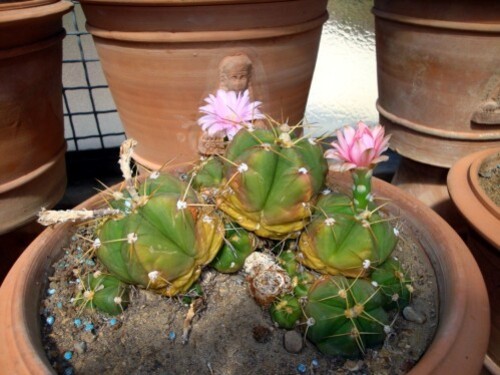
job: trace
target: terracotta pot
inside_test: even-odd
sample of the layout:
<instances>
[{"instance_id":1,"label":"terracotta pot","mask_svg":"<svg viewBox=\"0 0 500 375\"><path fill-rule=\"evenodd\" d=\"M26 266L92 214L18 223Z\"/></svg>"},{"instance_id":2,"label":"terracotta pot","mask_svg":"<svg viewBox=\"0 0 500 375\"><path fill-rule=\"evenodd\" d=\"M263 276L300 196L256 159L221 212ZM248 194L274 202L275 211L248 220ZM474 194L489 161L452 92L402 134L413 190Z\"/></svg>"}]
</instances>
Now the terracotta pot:
<instances>
[{"instance_id":1,"label":"terracotta pot","mask_svg":"<svg viewBox=\"0 0 500 375\"><path fill-rule=\"evenodd\" d=\"M451 198L462 214L470 225L467 240L469 247L480 267L487 285L491 308L491 319L492 323L490 341L485 365L493 374L500 374L500 235L500 208L485 193L479 183L478 172L482 165L494 156L498 157L500 153L500 147L477 152L460 159L451 169L448 175L448 186Z\"/></svg>"},{"instance_id":2,"label":"terracotta pot","mask_svg":"<svg viewBox=\"0 0 500 375\"><path fill-rule=\"evenodd\" d=\"M439 290L439 325L434 340L421 359L411 371L411 374L477 374L481 368L487 345L489 326L489 310L486 289L478 267L464 243L452 229L436 214L414 198L391 185L376 179L373 184L375 193L379 196L390 197L392 203L387 206L389 211L396 216L404 217L419 239L436 273ZM3 349L0 353L0 368L8 373L17 374L49 373L51 369L41 344L40 319L37 308L47 286L48 271L52 263L62 256L63 246L69 242L71 234L71 224L64 224L45 230L25 251L11 270L0 289L0 345ZM100 204L103 198L97 195L80 205L80 207L90 208ZM344 175L334 180L347 190L351 184L350 176Z\"/></svg>"},{"instance_id":3,"label":"terracotta pot","mask_svg":"<svg viewBox=\"0 0 500 375\"><path fill-rule=\"evenodd\" d=\"M134 158L142 164L154 170L173 159L177 163L188 162L197 157L197 146L201 131L196 122L200 115L197 108L204 104L204 98L219 88L238 91L248 87L252 100L263 101L262 110L276 119L288 120L291 125L299 122L303 117L316 59L323 24L327 18L326 0L260 0L254 1L228 0L82 0L81 4L87 20L87 29L92 33L105 75L127 135L139 141ZM225 76L233 77L234 81L225 82Z\"/></svg>"},{"instance_id":4,"label":"terracotta pot","mask_svg":"<svg viewBox=\"0 0 500 375\"><path fill-rule=\"evenodd\" d=\"M493 147L500 141L500 76L498 68L498 57L500 53L500 3L495 0L470 1L466 0L450 1L374 0L378 86L379 96L377 104L381 122L392 135L391 147L403 156L425 164L448 168L460 158L475 151Z\"/></svg>"},{"instance_id":5,"label":"terracotta pot","mask_svg":"<svg viewBox=\"0 0 500 375\"><path fill-rule=\"evenodd\" d=\"M66 145L64 137L63 115L61 95L62 91L61 71L62 67L62 40L65 34L62 24L62 15L70 10L73 5L65 1L33 0L29 1L9 2L0 4L0 169L0 234L7 232L31 220L41 208L53 206L62 196L66 187L65 155Z\"/></svg>"}]
</instances>

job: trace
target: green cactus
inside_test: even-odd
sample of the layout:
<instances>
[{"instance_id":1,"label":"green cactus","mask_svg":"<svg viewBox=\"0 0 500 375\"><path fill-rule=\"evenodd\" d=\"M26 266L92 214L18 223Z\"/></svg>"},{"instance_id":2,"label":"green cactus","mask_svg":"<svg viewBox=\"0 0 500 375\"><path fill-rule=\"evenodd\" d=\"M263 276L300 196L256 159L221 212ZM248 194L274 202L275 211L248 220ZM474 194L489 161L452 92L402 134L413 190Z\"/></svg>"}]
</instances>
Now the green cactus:
<instances>
[{"instance_id":1,"label":"green cactus","mask_svg":"<svg viewBox=\"0 0 500 375\"><path fill-rule=\"evenodd\" d=\"M272 320L280 327L288 330L293 329L298 321L300 321L303 316L302 310L299 302L298 298L292 295L284 295L272 304L270 308L270 312Z\"/></svg>"},{"instance_id":2,"label":"green cactus","mask_svg":"<svg viewBox=\"0 0 500 375\"><path fill-rule=\"evenodd\" d=\"M75 303L86 308L97 309L111 315L118 315L127 307L129 299L129 287L114 276L100 273L98 270L96 273L86 275L80 279L81 290L75 298Z\"/></svg>"},{"instance_id":3,"label":"green cactus","mask_svg":"<svg viewBox=\"0 0 500 375\"><path fill-rule=\"evenodd\" d=\"M211 264L216 270L222 273L233 273L239 271L243 266L246 258L256 249L258 242L257 237L234 223L228 223L226 226L226 236L225 243L219 251Z\"/></svg>"},{"instance_id":4,"label":"green cactus","mask_svg":"<svg viewBox=\"0 0 500 375\"><path fill-rule=\"evenodd\" d=\"M309 288L315 280L314 275L306 269L302 265L297 259L297 252L289 249L281 252L277 257L278 263L288 274L290 276L294 290L293 291L294 296L299 298L307 295Z\"/></svg>"},{"instance_id":5,"label":"green cactus","mask_svg":"<svg viewBox=\"0 0 500 375\"><path fill-rule=\"evenodd\" d=\"M100 244L96 250L97 256L110 272L124 282L141 286L165 295L170 296L185 292L199 277L202 267L210 263L221 246L224 234L222 221L213 209L199 204L196 194L186 183L173 176L154 173L137 188L138 196L132 198L125 194L114 194L116 199L109 203L124 214L117 218L108 218L99 229L97 235Z\"/></svg>"},{"instance_id":6,"label":"green cactus","mask_svg":"<svg viewBox=\"0 0 500 375\"><path fill-rule=\"evenodd\" d=\"M397 242L397 237L390 223L382 218L376 209L359 214L348 196L336 193L326 192L318 201L313 219L301 236L299 242L299 247L303 255L302 261L304 265L321 273L335 275L340 274L351 277L365 276L369 274L372 268L384 262L393 250Z\"/></svg>"},{"instance_id":7,"label":"green cactus","mask_svg":"<svg viewBox=\"0 0 500 375\"><path fill-rule=\"evenodd\" d=\"M224 171L223 169L223 165L220 159L216 157L210 157L208 158L201 159L200 163L196 165L192 173L194 177L193 180L193 186L196 190L203 191L207 189L218 188L222 185L223 175Z\"/></svg>"},{"instance_id":8,"label":"green cactus","mask_svg":"<svg viewBox=\"0 0 500 375\"><path fill-rule=\"evenodd\" d=\"M382 307L382 296L378 291L369 281L362 279L349 279L342 276L323 276L310 288L307 303L304 308L308 323L307 336L318 348L323 353L329 355L340 355L346 357L357 357L365 352L366 348L373 347L382 343L386 335L390 330L387 314Z\"/></svg>"},{"instance_id":9,"label":"green cactus","mask_svg":"<svg viewBox=\"0 0 500 375\"><path fill-rule=\"evenodd\" d=\"M374 269L371 275L372 283L376 283L380 288L384 299L384 304L386 309L397 309L401 310L410 303L413 290L411 279L406 274L400 262L394 258L389 258L382 264Z\"/></svg>"},{"instance_id":10,"label":"green cactus","mask_svg":"<svg viewBox=\"0 0 500 375\"><path fill-rule=\"evenodd\" d=\"M304 227L311 213L311 205L315 203L316 196L323 184L327 168L321 147L310 139L291 139L292 131L285 126L282 131L259 129L253 131L241 130L234 138L226 151L226 185L217 201L221 210L246 229L266 238L279 239L294 236Z\"/></svg>"}]
</instances>

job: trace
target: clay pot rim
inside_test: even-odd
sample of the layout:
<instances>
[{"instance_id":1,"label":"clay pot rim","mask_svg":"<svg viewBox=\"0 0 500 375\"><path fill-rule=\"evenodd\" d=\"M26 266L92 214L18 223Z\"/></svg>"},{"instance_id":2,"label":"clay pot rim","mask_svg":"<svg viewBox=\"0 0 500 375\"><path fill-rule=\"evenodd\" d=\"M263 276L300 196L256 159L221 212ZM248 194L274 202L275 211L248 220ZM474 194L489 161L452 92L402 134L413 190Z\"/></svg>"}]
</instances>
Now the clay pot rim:
<instances>
[{"instance_id":1,"label":"clay pot rim","mask_svg":"<svg viewBox=\"0 0 500 375\"><path fill-rule=\"evenodd\" d=\"M242 4L264 3L275 2L285 2L290 0L81 0L80 2L85 4L116 5L141 6L182 6L205 5L219 5Z\"/></svg>"},{"instance_id":2,"label":"clay pot rim","mask_svg":"<svg viewBox=\"0 0 500 375\"><path fill-rule=\"evenodd\" d=\"M66 13L72 9L73 5L68 1L61 0L57 2L50 2L45 4L42 0L40 0L40 4L36 4L30 7L22 8L5 9L0 8L0 24L5 24L50 16L57 16Z\"/></svg>"},{"instance_id":3,"label":"clay pot rim","mask_svg":"<svg viewBox=\"0 0 500 375\"><path fill-rule=\"evenodd\" d=\"M4 3L0 3L0 11L8 10L19 9L34 7L51 4L60 1L58 0L18 0L20 1L16 1Z\"/></svg>"},{"instance_id":4,"label":"clay pot rim","mask_svg":"<svg viewBox=\"0 0 500 375\"><path fill-rule=\"evenodd\" d=\"M500 250L500 233L498 230L500 220L492 210L495 205L480 188L477 176L478 169L483 160L492 154L500 152L500 148L490 148L467 155L455 163L450 170L448 174L447 181L448 190L451 198L461 213L469 223L478 233L499 250ZM489 202L493 205L490 210L483 202Z\"/></svg>"},{"instance_id":5,"label":"clay pot rim","mask_svg":"<svg viewBox=\"0 0 500 375\"><path fill-rule=\"evenodd\" d=\"M424 248L431 248L437 250L428 254L438 277L439 294L443 301L439 307L440 321L435 337L427 350L412 370L410 374L446 373L459 372L464 369L479 371L482 365L487 346L489 331L489 308L485 285L478 267L464 243L446 222L422 203L399 189L376 178L373 182L375 192L383 190L383 195L391 197L397 212L405 211L405 218L417 229L425 223L428 228L429 237L422 238ZM61 252L61 240L68 240L68 230L72 224L68 223L46 229L24 252L8 274L0 290L0 314L3 318L0 324L0 341L6 350L0 352L0 366L13 373L53 372L41 346L38 307L43 285L36 277L46 277L46 270ZM96 195L81 204L77 208L90 208L101 204L101 195ZM342 186L347 187L351 184L345 177ZM30 275L38 284L38 288L34 286L34 280L28 281ZM438 251L446 248L450 251ZM466 342L475 344L466 346Z\"/></svg>"}]
</instances>

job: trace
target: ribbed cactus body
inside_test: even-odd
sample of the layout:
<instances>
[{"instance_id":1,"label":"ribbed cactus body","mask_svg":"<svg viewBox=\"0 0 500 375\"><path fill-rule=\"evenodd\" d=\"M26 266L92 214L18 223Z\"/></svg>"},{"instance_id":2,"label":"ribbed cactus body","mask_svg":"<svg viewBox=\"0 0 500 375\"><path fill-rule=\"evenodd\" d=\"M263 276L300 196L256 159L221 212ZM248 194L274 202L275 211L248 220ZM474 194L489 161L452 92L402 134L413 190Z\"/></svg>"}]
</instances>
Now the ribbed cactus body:
<instances>
[{"instance_id":1,"label":"ribbed cactus body","mask_svg":"<svg viewBox=\"0 0 500 375\"><path fill-rule=\"evenodd\" d=\"M381 289L384 300L385 308L390 309L396 308L400 310L407 306L410 303L413 289L411 284L411 280L407 275L400 262L393 258L388 258L384 263L379 266L372 272L371 277L372 281L376 282Z\"/></svg>"},{"instance_id":2,"label":"ribbed cactus body","mask_svg":"<svg viewBox=\"0 0 500 375\"><path fill-rule=\"evenodd\" d=\"M194 176L193 181L193 187L199 191L203 191L209 189L217 188L221 187L223 178L224 177L223 170L223 165L220 159L216 157L210 157L200 161L195 167L193 172Z\"/></svg>"},{"instance_id":3,"label":"ribbed cactus body","mask_svg":"<svg viewBox=\"0 0 500 375\"><path fill-rule=\"evenodd\" d=\"M227 186L218 200L219 207L241 226L263 237L278 239L290 236L304 227L311 212L311 206L323 184L327 168L326 162L322 155L321 147L308 139L292 140L288 133L280 133L276 130L257 129L253 131L241 130L235 137L227 149L225 157L228 161L226 171Z\"/></svg>"},{"instance_id":4,"label":"ribbed cactus body","mask_svg":"<svg viewBox=\"0 0 500 375\"><path fill-rule=\"evenodd\" d=\"M163 175L153 179L149 178L138 188L140 204L135 205L126 203L130 198L119 199L111 204L123 210L124 215L117 219L107 219L98 232L98 237L102 245L97 250L97 256L110 272L125 282L142 286L170 296L186 291L199 276L202 267L211 261L221 246L224 232L221 220L212 210L189 205L198 203L195 192L183 182L172 176Z\"/></svg>"},{"instance_id":5,"label":"ribbed cactus body","mask_svg":"<svg viewBox=\"0 0 500 375\"><path fill-rule=\"evenodd\" d=\"M397 238L389 222L383 220L378 213L365 211L365 215L356 212L350 198L344 194L330 193L321 197L317 202L315 216L300 238L299 247L303 255L303 264L322 273L334 275L339 274L352 277L369 275L371 265L375 266L382 263L392 252L397 242Z\"/></svg>"},{"instance_id":6,"label":"ribbed cactus body","mask_svg":"<svg viewBox=\"0 0 500 375\"><path fill-rule=\"evenodd\" d=\"M78 304L93 309L95 308L110 315L118 315L127 307L129 300L129 292L128 285L124 284L117 278L111 275L103 274L89 274L81 278L83 288L75 300Z\"/></svg>"},{"instance_id":7,"label":"ribbed cactus body","mask_svg":"<svg viewBox=\"0 0 500 375\"><path fill-rule=\"evenodd\" d=\"M302 310L299 301L297 297L290 295L284 295L271 305L270 310L271 317L274 322L281 328L287 329L289 330L294 328L296 324L303 316Z\"/></svg>"},{"instance_id":8,"label":"ribbed cactus body","mask_svg":"<svg viewBox=\"0 0 500 375\"><path fill-rule=\"evenodd\" d=\"M305 269L301 263L297 259L297 252L291 250L282 251L277 257L278 263L288 274L292 280L293 292L294 296L299 298L307 295L309 288L315 280L315 278L312 273Z\"/></svg>"},{"instance_id":9,"label":"ribbed cactus body","mask_svg":"<svg viewBox=\"0 0 500 375\"><path fill-rule=\"evenodd\" d=\"M375 346L383 342L385 337L384 328L388 328L388 317L382 306L382 298L377 289L371 285L369 281L362 279L348 279L342 276L323 276L309 289L308 301L304 308L305 314L310 323L307 332L307 336L318 348L322 353L330 355L339 355L347 357L358 357L366 348Z\"/></svg>"},{"instance_id":10,"label":"ribbed cactus body","mask_svg":"<svg viewBox=\"0 0 500 375\"><path fill-rule=\"evenodd\" d=\"M225 228L226 230L226 238L224 244L217 254L211 264L216 270L222 273L233 273L239 271L243 266L246 258L256 249L258 242L257 237L244 229L233 223L228 223Z\"/></svg>"}]
</instances>

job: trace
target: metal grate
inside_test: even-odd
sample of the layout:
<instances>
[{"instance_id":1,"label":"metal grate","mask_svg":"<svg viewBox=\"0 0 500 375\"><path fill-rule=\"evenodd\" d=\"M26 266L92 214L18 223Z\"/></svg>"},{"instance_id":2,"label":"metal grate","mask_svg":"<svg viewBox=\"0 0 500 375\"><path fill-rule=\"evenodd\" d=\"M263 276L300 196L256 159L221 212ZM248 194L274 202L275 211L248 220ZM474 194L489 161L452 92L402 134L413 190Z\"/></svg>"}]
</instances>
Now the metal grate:
<instances>
[{"instance_id":1,"label":"metal grate","mask_svg":"<svg viewBox=\"0 0 500 375\"><path fill-rule=\"evenodd\" d=\"M117 147L125 138L125 134L101 67L91 35L85 29L85 18L80 5L78 1L72 1L74 5L73 11L64 16L63 22L67 35L63 43L63 97L65 136L68 146L68 151L77 151L93 149L101 149Z\"/></svg>"}]
</instances>

